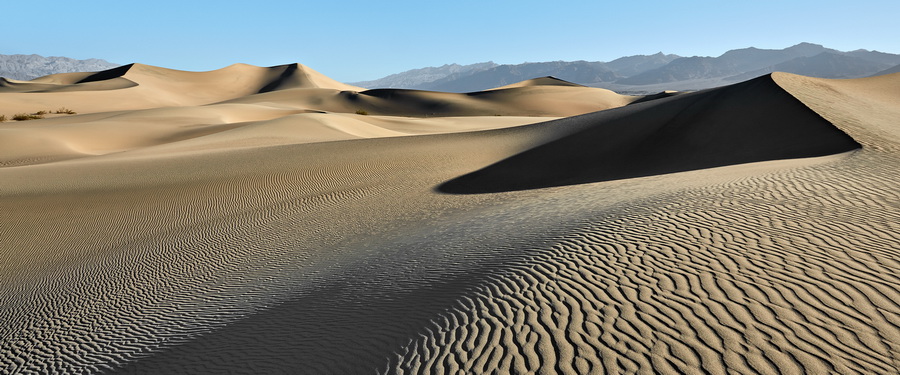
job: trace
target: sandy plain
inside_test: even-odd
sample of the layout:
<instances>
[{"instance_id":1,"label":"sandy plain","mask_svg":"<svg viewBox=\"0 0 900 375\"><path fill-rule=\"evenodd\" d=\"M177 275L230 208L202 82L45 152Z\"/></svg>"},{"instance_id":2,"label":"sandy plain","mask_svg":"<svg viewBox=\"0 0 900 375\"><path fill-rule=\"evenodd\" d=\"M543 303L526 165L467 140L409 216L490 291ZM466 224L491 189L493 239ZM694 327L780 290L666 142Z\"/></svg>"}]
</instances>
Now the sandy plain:
<instances>
[{"instance_id":1,"label":"sandy plain","mask_svg":"<svg viewBox=\"0 0 900 375\"><path fill-rule=\"evenodd\" d=\"M51 75L31 81L0 81L0 115L68 107L78 115L53 114L42 120L0 123L0 372L7 373L756 373L898 373L900 361L900 74L853 80L827 80L777 73L725 87L683 94L633 97L544 77L484 92L457 94L403 90L366 90L339 83L299 64L265 68L239 64L211 72L185 72L134 64L104 72Z\"/></svg>"}]
</instances>

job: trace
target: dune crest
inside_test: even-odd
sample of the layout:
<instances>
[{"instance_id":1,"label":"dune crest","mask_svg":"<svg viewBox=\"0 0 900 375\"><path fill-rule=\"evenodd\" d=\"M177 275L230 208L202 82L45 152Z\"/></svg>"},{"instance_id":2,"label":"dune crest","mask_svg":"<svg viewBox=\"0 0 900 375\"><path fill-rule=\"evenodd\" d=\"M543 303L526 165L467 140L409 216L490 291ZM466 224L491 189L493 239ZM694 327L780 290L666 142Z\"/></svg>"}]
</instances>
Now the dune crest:
<instances>
[{"instance_id":1,"label":"dune crest","mask_svg":"<svg viewBox=\"0 0 900 375\"><path fill-rule=\"evenodd\" d=\"M551 76L545 76L547 77L542 77L526 80L516 83L495 88L494 90L498 90L512 88L534 86L560 86L581 87L585 87L585 86L574 83L567 81Z\"/></svg>"}]
</instances>

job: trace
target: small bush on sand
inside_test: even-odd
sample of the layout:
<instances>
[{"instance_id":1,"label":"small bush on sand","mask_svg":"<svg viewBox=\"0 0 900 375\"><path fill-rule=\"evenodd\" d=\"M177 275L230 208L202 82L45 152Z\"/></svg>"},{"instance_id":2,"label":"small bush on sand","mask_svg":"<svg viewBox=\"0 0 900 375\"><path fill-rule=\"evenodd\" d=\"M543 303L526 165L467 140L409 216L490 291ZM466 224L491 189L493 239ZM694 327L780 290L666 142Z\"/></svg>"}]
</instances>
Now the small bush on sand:
<instances>
[{"instance_id":1,"label":"small bush on sand","mask_svg":"<svg viewBox=\"0 0 900 375\"><path fill-rule=\"evenodd\" d=\"M4 122L8 120L7 119L6 115L0 115L0 122Z\"/></svg>"},{"instance_id":2,"label":"small bush on sand","mask_svg":"<svg viewBox=\"0 0 900 375\"><path fill-rule=\"evenodd\" d=\"M48 113L48 111L44 111L43 110L33 113L33 115L38 116L42 116Z\"/></svg>"},{"instance_id":3,"label":"small bush on sand","mask_svg":"<svg viewBox=\"0 0 900 375\"><path fill-rule=\"evenodd\" d=\"M65 107L61 107L55 112L58 114L76 114L76 112L72 110Z\"/></svg>"},{"instance_id":4,"label":"small bush on sand","mask_svg":"<svg viewBox=\"0 0 900 375\"><path fill-rule=\"evenodd\" d=\"M361 115L368 115L369 113L367 111L360 109L355 112L355 113Z\"/></svg>"},{"instance_id":5,"label":"small bush on sand","mask_svg":"<svg viewBox=\"0 0 900 375\"><path fill-rule=\"evenodd\" d=\"M44 118L43 114L36 114L19 113L14 115L13 115L12 119L16 121L23 121L40 119Z\"/></svg>"}]
</instances>

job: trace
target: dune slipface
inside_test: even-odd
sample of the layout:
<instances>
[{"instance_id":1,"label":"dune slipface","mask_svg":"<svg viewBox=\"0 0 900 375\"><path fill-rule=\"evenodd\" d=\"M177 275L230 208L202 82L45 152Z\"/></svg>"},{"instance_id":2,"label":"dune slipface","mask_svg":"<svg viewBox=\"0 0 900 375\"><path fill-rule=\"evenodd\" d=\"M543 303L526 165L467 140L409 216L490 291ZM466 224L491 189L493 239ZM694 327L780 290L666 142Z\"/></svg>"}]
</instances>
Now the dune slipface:
<instances>
[{"instance_id":1,"label":"dune slipface","mask_svg":"<svg viewBox=\"0 0 900 375\"><path fill-rule=\"evenodd\" d=\"M211 72L183 72L136 64L104 72L55 75L28 81L0 81L0 109L22 111L69 107L79 115L52 114L41 120L0 123L0 373L33 373L896 373L900 368L900 225L900 74L854 80L824 80L779 73L727 87L687 94L632 97L544 78L477 93L455 94L405 90L363 90L339 84L299 64L268 68L237 65Z\"/></svg>"}]
</instances>

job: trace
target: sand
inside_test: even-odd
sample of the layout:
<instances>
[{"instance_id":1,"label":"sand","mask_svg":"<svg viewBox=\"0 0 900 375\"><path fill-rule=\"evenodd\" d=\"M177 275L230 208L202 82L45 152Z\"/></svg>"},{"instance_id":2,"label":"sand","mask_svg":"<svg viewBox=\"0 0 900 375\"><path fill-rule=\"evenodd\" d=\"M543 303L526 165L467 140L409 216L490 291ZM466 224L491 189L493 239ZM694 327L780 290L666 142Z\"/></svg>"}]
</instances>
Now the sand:
<instances>
[{"instance_id":1,"label":"sand","mask_svg":"<svg viewBox=\"0 0 900 375\"><path fill-rule=\"evenodd\" d=\"M900 368L900 224L900 74L853 80L825 80L778 73L730 86L687 94L632 97L544 78L479 93L455 94L402 90L364 90L337 83L301 65L266 68L238 65L211 72L182 72L136 64L100 73L71 73L0 85L0 109L12 113L66 107L80 114L0 125L0 370L6 373L774 373L896 373Z\"/></svg>"}]
</instances>

